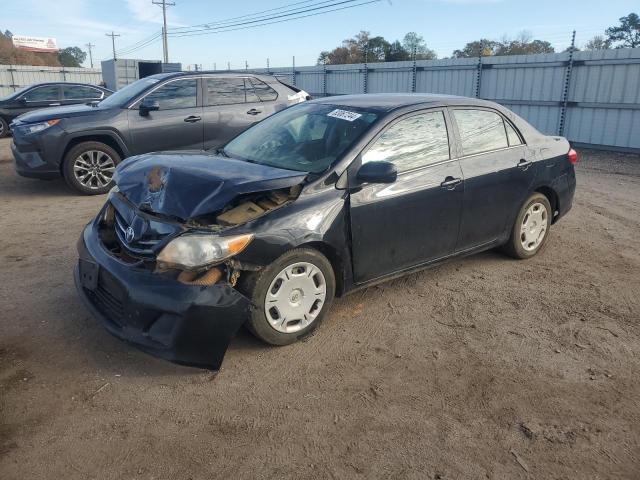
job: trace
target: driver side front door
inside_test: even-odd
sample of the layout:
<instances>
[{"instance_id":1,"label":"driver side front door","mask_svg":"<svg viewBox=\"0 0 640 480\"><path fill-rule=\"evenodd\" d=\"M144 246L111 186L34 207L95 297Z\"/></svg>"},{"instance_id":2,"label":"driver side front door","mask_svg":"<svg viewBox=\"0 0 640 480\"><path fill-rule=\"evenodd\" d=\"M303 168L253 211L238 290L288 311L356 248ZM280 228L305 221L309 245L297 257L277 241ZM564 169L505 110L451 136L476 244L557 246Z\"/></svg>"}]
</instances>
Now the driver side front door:
<instances>
[{"instance_id":1,"label":"driver side front door","mask_svg":"<svg viewBox=\"0 0 640 480\"><path fill-rule=\"evenodd\" d=\"M365 184L350 194L350 215L352 242L353 270L356 283L361 283L414 267L454 253L458 234L463 198L463 182L461 169L458 160L450 155L447 114L444 110L429 110L410 114L400 118L385 129L361 155L362 162L383 160L394 163L398 172L397 180L391 184Z\"/></svg>"}]
</instances>

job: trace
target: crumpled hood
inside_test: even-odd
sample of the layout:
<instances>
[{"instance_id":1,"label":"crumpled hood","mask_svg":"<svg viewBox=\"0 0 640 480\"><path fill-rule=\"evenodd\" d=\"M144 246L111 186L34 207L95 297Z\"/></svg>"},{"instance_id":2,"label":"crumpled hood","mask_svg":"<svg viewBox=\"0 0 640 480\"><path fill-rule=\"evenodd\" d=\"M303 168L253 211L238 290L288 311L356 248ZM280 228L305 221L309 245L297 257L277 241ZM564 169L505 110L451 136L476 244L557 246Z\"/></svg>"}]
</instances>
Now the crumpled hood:
<instances>
[{"instance_id":1,"label":"crumpled hood","mask_svg":"<svg viewBox=\"0 0 640 480\"><path fill-rule=\"evenodd\" d=\"M138 208L178 218L184 220L214 213L222 209L235 198L240 195L290 187L302 183L308 173L275 168L198 152L180 152L152 153L129 158L118 166L114 175L115 182L120 192Z\"/></svg>"}]
</instances>

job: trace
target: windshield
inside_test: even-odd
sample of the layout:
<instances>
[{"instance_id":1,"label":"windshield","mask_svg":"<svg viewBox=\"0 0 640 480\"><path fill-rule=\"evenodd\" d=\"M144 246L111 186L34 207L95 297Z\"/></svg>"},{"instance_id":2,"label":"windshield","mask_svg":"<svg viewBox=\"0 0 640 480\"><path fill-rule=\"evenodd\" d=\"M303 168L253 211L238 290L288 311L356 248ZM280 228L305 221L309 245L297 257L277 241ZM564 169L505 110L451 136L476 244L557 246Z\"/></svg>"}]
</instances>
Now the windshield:
<instances>
[{"instance_id":1,"label":"windshield","mask_svg":"<svg viewBox=\"0 0 640 480\"><path fill-rule=\"evenodd\" d=\"M244 132L227 144L223 150L225 155L251 162L286 169L314 173L320 173L332 165L371 125L379 116L375 113L350 107L322 104L305 103L289 108L266 119Z\"/></svg>"},{"instance_id":2,"label":"windshield","mask_svg":"<svg viewBox=\"0 0 640 480\"><path fill-rule=\"evenodd\" d=\"M100 102L100 106L109 107L114 107L119 106L133 99L152 85L156 84L160 80L156 78L148 77L136 81L122 88Z\"/></svg>"},{"instance_id":3,"label":"windshield","mask_svg":"<svg viewBox=\"0 0 640 480\"><path fill-rule=\"evenodd\" d=\"M0 101L7 100L12 98L16 98L30 88L31 88L31 84L30 86L23 87L19 89L4 96L0 97Z\"/></svg>"}]
</instances>

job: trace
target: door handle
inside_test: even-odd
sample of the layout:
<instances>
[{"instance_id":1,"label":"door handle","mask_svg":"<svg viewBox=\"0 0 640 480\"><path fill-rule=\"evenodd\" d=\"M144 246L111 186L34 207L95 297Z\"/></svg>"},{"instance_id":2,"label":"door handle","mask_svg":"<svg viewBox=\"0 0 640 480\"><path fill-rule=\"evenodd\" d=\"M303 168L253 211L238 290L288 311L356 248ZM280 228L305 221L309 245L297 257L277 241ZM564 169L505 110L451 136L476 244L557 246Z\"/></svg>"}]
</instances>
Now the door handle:
<instances>
[{"instance_id":1,"label":"door handle","mask_svg":"<svg viewBox=\"0 0 640 480\"><path fill-rule=\"evenodd\" d=\"M451 176L447 176L444 181L440 184L441 187L446 189L451 190L455 189L456 186L462 182L462 178L455 178Z\"/></svg>"},{"instance_id":2,"label":"door handle","mask_svg":"<svg viewBox=\"0 0 640 480\"><path fill-rule=\"evenodd\" d=\"M201 119L201 117L199 116L195 116L191 115L193 116L189 116L184 119L184 122L190 123L194 123L200 121Z\"/></svg>"},{"instance_id":3,"label":"door handle","mask_svg":"<svg viewBox=\"0 0 640 480\"><path fill-rule=\"evenodd\" d=\"M521 159L518 164L517 167L524 171L525 171L531 166L532 162L524 159Z\"/></svg>"},{"instance_id":4,"label":"door handle","mask_svg":"<svg viewBox=\"0 0 640 480\"><path fill-rule=\"evenodd\" d=\"M253 108L246 112L246 113L250 115L257 115L263 112L261 111Z\"/></svg>"}]
</instances>

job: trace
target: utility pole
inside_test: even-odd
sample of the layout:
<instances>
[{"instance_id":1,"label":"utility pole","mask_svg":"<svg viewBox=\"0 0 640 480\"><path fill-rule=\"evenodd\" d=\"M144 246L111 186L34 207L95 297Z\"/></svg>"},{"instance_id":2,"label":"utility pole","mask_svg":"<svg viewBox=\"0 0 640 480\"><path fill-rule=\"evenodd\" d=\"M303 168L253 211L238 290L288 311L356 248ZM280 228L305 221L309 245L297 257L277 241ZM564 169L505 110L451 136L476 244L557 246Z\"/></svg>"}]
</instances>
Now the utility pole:
<instances>
[{"instance_id":1,"label":"utility pole","mask_svg":"<svg viewBox=\"0 0 640 480\"><path fill-rule=\"evenodd\" d=\"M86 44L87 49L88 48L90 60L90 68L92 68L94 67L93 63L92 54L92 47L96 46L95 45L91 43Z\"/></svg>"},{"instance_id":2,"label":"utility pole","mask_svg":"<svg viewBox=\"0 0 640 480\"><path fill-rule=\"evenodd\" d=\"M168 2L165 0L152 0L152 4L161 6L163 11L163 53L164 63L168 63L168 50L167 31L167 27L166 8L169 6L175 6L175 2Z\"/></svg>"},{"instance_id":3,"label":"utility pole","mask_svg":"<svg viewBox=\"0 0 640 480\"><path fill-rule=\"evenodd\" d=\"M119 34L115 34L112 30L111 34L104 34L107 36L111 37L112 41L113 57L114 60L116 60L115 38L120 36Z\"/></svg>"}]
</instances>

